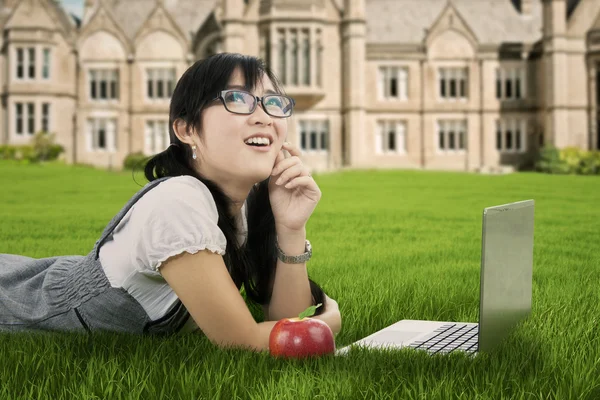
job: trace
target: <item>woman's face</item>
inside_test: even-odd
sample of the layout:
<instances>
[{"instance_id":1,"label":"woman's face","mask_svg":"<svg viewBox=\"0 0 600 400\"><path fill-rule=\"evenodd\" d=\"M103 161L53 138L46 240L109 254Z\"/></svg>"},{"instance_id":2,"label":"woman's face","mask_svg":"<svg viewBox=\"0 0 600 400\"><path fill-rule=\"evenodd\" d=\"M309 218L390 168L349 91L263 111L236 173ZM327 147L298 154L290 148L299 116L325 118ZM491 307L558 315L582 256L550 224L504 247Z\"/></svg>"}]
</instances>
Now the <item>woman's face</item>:
<instances>
[{"instance_id":1,"label":"woman's face","mask_svg":"<svg viewBox=\"0 0 600 400\"><path fill-rule=\"evenodd\" d=\"M204 143L198 141L198 156L199 168L202 174L212 180L219 182L230 182L231 178L243 180L243 184L254 184L269 177L274 166L277 155L287 137L287 118L280 118L269 116L259 104L251 115L234 114L228 111L220 100L213 103L203 111L202 116L201 133ZM268 149L254 147L246 144L245 140L256 134L271 135L272 143ZM260 97L275 91L274 87L267 76L263 75L261 81L256 85L253 94ZM231 76L227 89L239 89L244 90L244 77L238 68Z\"/></svg>"}]
</instances>

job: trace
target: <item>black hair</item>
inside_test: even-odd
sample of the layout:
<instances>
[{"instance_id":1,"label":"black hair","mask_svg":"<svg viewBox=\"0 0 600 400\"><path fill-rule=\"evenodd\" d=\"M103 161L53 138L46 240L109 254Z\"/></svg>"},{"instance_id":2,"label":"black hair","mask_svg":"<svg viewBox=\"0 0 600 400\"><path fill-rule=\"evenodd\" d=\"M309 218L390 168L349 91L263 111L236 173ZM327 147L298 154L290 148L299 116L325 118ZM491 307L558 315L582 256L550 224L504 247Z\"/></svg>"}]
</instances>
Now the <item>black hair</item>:
<instances>
[{"instance_id":1,"label":"black hair","mask_svg":"<svg viewBox=\"0 0 600 400\"><path fill-rule=\"evenodd\" d=\"M269 199L268 178L254 185L248 196L246 209L247 215L248 235L246 243L240 247L236 238L237 230L234 217L231 213L232 200L222 190L217 183L209 180L197 173L192 166L192 151L190 146L181 142L173 131L173 123L179 119L186 122L188 129L194 127L196 132L201 132L201 116L203 111L222 89L224 90L235 70L239 67L243 73L246 87L251 91L266 73L278 93L282 93L281 85L267 65L260 58L232 53L220 53L196 62L186 70L179 80L173 92L170 104L169 123L170 144L166 150L156 154L149 159L144 168L145 177L150 182L161 177L189 175L201 181L210 191L215 201L218 212L218 225L227 240L224 261L232 278L239 290L243 284L248 299L256 303L265 305L269 303L272 295L272 286L277 260L275 243L276 237L275 222ZM310 288L315 305L320 303L324 305L316 309L315 315L321 314L325 309L324 292L315 282L309 279ZM199 133L200 141L204 137Z\"/></svg>"}]
</instances>

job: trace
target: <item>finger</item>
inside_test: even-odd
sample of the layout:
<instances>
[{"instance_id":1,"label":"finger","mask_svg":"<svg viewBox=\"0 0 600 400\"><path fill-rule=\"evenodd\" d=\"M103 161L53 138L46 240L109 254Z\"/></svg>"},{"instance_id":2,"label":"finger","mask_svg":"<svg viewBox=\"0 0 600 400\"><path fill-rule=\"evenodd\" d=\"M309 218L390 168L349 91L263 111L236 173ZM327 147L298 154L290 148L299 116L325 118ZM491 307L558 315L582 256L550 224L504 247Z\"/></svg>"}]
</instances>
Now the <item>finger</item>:
<instances>
[{"instance_id":1,"label":"finger","mask_svg":"<svg viewBox=\"0 0 600 400\"><path fill-rule=\"evenodd\" d=\"M298 176L291 180L286 184L285 183L285 188L291 189L297 187L313 187L313 185L316 190L314 191L319 191L318 186L317 188L316 183L311 176Z\"/></svg>"},{"instance_id":2,"label":"finger","mask_svg":"<svg viewBox=\"0 0 600 400\"><path fill-rule=\"evenodd\" d=\"M309 174L307 168L303 164L299 163L291 166L283 171L281 175L275 183L279 185L283 184L294 178L298 176L308 176Z\"/></svg>"},{"instance_id":3,"label":"finger","mask_svg":"<svg viewBox=\"0 0 600 400\"><path fill-rule=\"evenodd\" d=\"M283 149L287 150L292 156L295 156L300 157L302 154L299 148L291 143L289 142L284 142L283 145Z\"/></svg>"},{"instance_id":4,"label":"finger","mask_svg":"<svg viewBox=\"0 0 600 400\"><path fill-rule=\"evenodd\" d=\"M284 150L280 150L277 155L275 160L273 168L276 168L279 163L280 162L285 159L285 157L283 151ZM273 173L272 175L274 175Z\"/></svg>"},{"instance_id":5,"label":"finger","mask_svg":"<svg viewBox=\"0 0 600 400\"><path fill-rule=\"evenodd\" d=\"M292 166L296 164L302 164L302 162L299 158L295 156L291 156L291 157L280 161L279 163L275 165L272 171L273 176L277 175L281 173Z\"/></svg>"}]
</instances>

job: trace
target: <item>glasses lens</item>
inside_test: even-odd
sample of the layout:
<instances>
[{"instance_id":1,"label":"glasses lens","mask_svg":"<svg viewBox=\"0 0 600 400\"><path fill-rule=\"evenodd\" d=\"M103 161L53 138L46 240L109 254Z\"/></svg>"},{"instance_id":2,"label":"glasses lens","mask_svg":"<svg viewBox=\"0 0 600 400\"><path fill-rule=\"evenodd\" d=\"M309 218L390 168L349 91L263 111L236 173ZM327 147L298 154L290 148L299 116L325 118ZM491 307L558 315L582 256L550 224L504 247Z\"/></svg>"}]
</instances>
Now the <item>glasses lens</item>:
<instances>
[{"instance_id":1,"label":"glasses lens","mask_svg":"<svg viewBox=\"0 0 600 400\"><path fill-rule=\"evenodd\" d=\"M268 95L270 96L265 96L263 101L265 106L266 111L270 114L277 117L286 117L291 115L293 106L291 99L287 97L279 95Z\"/></svg>"},{"instance_id":2,"label":"glasses lens","mask_svg":"<svg viewBox=\"0 0 600 400\"><path fill-rule=\"evenodd\" d=\"M249 114L253 110L255 101L256 101L254 97L248 93L240 91L230 91L226 92L224 98L226 107L229 111L234 113Z\"/></svg>"}]
</instances>

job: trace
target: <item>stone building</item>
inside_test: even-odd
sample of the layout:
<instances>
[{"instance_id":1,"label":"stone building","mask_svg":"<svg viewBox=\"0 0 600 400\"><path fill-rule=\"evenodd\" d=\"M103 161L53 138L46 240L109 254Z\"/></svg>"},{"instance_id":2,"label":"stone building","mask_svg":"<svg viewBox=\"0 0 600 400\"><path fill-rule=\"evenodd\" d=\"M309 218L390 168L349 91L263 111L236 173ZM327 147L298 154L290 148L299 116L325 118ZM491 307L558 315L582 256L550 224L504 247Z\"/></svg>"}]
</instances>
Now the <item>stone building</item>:
<instances>
[{"instance_id":1,"label":"stone building","mask_svg":"<svg viewBox=\"0 0 600 400\"><path fill-rule=\"evenodd\" d=\"M315 170L335 170L341 168L415 168L471 171L518 167L530 163L542 144L600 150L600 0L86 0L82 20L67 14L56 0L0 0L0 23L2 27L0 144L24 144L39 130L55 131L69 161L119 168L127 154L140 151L149 155L168 147L168 111L170 94L179 76L196 60L221 51L240 52L264 57L284 83L286 92L297 100L295 115L290 121L288 139L303 148L305 161Z\"/></svg>"}]
</instances>

